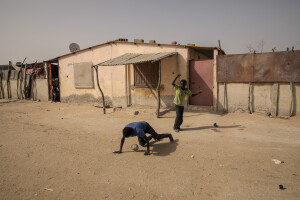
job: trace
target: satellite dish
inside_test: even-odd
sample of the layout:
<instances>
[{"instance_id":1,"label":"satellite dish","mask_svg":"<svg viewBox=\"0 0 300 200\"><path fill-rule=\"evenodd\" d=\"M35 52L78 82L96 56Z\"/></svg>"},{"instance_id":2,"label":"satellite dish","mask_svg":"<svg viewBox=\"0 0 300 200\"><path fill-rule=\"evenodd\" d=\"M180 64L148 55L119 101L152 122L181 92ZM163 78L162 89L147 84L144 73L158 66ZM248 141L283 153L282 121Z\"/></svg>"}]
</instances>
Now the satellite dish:
<instances>
[{"instance_id":1,"label":"satellite dish","mask_svg":"<svg viewBox=\"0 0 300 200\"><path fill-rule=\"evenodd\" d=\"M80 46L76 43L71 43L69 46L70 51L73 53L80 50Z\"/></svg>"}]
</instances>

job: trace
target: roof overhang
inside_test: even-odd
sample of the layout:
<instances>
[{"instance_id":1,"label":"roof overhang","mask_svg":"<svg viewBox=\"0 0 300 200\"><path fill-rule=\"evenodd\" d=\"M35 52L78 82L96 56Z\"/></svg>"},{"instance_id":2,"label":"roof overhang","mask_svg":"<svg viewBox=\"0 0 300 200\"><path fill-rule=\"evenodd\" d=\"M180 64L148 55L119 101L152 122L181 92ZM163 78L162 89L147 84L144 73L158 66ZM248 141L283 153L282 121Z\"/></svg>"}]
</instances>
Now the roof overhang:
<instances>
[{"instance_id":1,"label":"roof overhang","mask_svg":"<svg viewBox=\"0 0 300 200\"><path fill-rule=\"evenodd\" d=\"M156 62L168 57L169 57L179 54L176 52L165 52L163 53L145 54L139 54L127 53L120 56L106 61L95 65L96 66L114 66L123 65L140 63L151 62Z\"/></svg>"}]
</instances>

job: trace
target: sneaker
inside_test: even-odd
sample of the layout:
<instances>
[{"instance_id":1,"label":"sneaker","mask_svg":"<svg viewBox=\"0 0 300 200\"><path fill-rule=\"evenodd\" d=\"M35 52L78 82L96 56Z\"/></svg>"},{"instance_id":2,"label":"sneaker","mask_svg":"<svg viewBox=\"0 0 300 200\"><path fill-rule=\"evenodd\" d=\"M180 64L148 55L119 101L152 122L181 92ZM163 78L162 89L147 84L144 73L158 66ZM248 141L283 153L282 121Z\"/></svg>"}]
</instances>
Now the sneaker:
<instances>
[{"instance_id":1,"label":"sneaker","mask_svg":"<svg viewBox=\"0 0 300 200\"><path fill-rule=\"evenodd\" d=\"M174 140L172 135L170 134L169 138L171 143L172 142L174 141Z\"/></svg>"}]
</instances>

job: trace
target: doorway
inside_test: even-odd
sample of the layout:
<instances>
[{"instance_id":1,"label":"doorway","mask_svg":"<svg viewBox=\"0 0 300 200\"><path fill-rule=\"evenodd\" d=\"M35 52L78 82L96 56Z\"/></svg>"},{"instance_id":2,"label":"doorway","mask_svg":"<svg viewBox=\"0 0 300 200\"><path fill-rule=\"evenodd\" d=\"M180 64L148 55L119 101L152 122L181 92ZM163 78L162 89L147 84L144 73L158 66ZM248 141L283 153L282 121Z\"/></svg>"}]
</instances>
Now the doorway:
<instances>
[{"instance_id":1,"label":"doorway","mask_svg":"<svg viewBox=\"0 0 300 200\"><path fill-rule=\"evenodd\" d=\"M213 59L209 59L211 60L191 61L189 63L189 89L194 93L198 92L198 91L202 90L202 93L194 97L190 97L189 99L189 103L190 105L201 106L213 106Z\"/></svg>"},{"instance_id":2,"label":"doorway","mask_svg":"<svg viewBox=\"0 0 300 200\"><path fill-rule=\"evenodd\" d=\"M58 63L49 63L48 66L48 77L49 95L49 99L51 100L53 99L52 90L54 89L56 92L56 101L60 101L60 92L59 75L59 68Z\"/></svg>"}]
</instances>

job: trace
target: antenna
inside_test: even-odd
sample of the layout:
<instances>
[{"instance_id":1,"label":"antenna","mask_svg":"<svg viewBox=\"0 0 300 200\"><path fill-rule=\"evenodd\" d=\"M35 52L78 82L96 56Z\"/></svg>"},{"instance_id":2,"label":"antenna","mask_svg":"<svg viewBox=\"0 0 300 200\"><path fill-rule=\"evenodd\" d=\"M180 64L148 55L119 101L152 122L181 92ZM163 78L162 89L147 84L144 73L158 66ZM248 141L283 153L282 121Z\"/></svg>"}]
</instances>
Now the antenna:
<instances>
[{"instance_id":1,"label":"antenna","mask_svg":"<svg viewBox=\"0 0 300 200\"><path fill-rule=\"evenodd\" d=\"M73 53L80 50L80 46L76 43L71 43L69 46L70 51Z\"/></svg>"}]
</instances>

